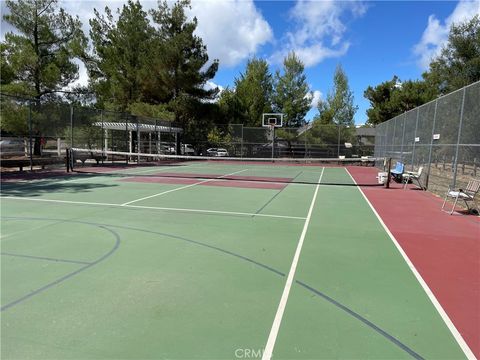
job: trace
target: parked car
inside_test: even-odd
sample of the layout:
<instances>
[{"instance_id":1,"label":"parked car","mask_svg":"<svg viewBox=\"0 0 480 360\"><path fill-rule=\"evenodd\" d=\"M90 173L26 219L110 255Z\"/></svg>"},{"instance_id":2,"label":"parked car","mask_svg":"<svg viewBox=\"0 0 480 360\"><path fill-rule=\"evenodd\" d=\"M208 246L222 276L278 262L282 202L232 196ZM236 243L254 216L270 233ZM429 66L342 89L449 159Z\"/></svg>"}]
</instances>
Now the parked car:
<instances>
[{"instance_id":1,"label":"parked car","mask_svg":"<svg viewBox=\"0 0 480 360\"><path fill-rule=\"evenodd\" d=\"M207 156L222 157L228 157L229 155L228 151L226 149L222 148L210 148L206 150L206 154Z\"/></svg>"},{"instance_id":2,"label":"parked car","mask_svg":"<svg viewBox=\"0 0 480 360\"><path fill-rule=\"evenodd\" d=\"M210 148L206 150L206 155L209 156L217 156L217 148Z\"/></svg>"},{"instance_id":3,"label":"parked car","mask_svg":"<svg viewBox=\"0 0 480 360\"><path fill-rule=\"evenodd\" d=\"M0 140L0 153L2 157L11 156L21 156L25 155L25 147L24 140L20 138L4 138Z\"/></svg>"},{"instance_id":4,"label":"parked car","mask_svg":"<svg viewBox=\"0 0 480 360\"><path fill-rule=\"evenodd\" d=\"M222 148L218 148L217 151L216 156L219 157L228 157L229 155L227 150Z\"/></svg>"},{"instance_id":5,"label":"parked car","mask_svg":"<svg viewBox=\"0 0 480 360\"><path fill-rule=\"evenodd\" d=\"M171 145L162 145L160 150L161 154L163 154L170 155L175 154L175 147Z\"/></svg>"},{"instance_id":6,"label":"parked car","mask_svg":"<svg viewBox=\"0 0 480 360\"><path fill-rule=\"evenodd\" d=\"M182 155L195 155L195 150L191 144L183 144L182 147Z\"/></svg>"}]
</instances>

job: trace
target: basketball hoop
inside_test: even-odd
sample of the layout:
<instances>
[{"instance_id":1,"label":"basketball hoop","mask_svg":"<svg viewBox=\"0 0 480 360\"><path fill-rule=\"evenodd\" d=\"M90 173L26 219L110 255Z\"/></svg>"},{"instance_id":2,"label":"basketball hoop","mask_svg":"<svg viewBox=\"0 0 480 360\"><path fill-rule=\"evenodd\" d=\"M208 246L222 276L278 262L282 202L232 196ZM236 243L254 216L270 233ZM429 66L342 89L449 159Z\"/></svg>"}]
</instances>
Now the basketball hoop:
<instances>
[{"instance_id":1,"label":"basketball hoop","mask_svg":"<svg viewBox=\"0 0 480 360\"><path fill-rule=\"evenodd\" d=\"M262 126L268 128L272 129L272 127L282 127L283 125L283 118L284 114L280 113L265 113L263 114L262 115Z\"/></svg>"},{"instance_id":2,"label":"basketball hoop","mask_svg":"<svg viewBox=\"0 0 480 360\"><path fill-rule=\"evenodd\" d=\"M269 128L270 130L271 139L272 143L271 147L272 149L272 161L273 161L275 154L275 128L281 128L283 125L283 120L284 114L280 113L263 113L262 116L262 126L265 128Z\"/></svg>"}]
</instances>

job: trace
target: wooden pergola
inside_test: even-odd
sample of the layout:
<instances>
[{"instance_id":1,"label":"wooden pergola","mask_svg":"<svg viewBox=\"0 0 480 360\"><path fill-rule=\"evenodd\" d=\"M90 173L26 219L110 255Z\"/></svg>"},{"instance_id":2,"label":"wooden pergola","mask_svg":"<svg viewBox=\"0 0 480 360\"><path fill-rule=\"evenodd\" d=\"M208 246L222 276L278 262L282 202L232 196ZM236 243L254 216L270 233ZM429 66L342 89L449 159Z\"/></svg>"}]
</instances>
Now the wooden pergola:
<instances>
[{"instance_id":1,"label":"wooden pergola","mask_svg":"<svg viewBox=\"0 0 480 360\"><path fill-rule=\"evenodd\" d=\"M133 152L133 133L136 132L137 144L141 144L141 133L148 133L148 153L152 153L152 134L155 134L156 144L156 153L160 153L161 135L163 133L173 134L175 138L175 144L178 144L178 134L182 134L183 129L178 127L162 125L156 125L140 123L120 122L97 122L93 125L100 127L105 131L104 144L104 148L108 150L108 137L107 132L110 130L124 131L128 132L128 142L129 152ZM140 152L140 148L137 148L137 152Z\"/></svg>"}]
</instances>

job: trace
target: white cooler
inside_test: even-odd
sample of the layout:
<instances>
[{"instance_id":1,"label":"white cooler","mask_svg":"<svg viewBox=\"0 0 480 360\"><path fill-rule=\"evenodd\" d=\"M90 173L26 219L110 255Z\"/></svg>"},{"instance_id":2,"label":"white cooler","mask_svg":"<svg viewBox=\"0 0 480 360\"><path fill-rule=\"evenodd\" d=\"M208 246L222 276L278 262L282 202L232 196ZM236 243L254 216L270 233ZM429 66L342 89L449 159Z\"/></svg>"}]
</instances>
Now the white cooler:
<instances>
[{"instance_id":1,"label":"white cooler","mask_svg":"<svg viewBox=\"0 0 480 360\"><path fill-rule=\"evenodd\" d=\"M377 177L379 185L380 184L385 184L387 180L388 173L386 172L379 172Z\"/></svg>"}]
</instances>

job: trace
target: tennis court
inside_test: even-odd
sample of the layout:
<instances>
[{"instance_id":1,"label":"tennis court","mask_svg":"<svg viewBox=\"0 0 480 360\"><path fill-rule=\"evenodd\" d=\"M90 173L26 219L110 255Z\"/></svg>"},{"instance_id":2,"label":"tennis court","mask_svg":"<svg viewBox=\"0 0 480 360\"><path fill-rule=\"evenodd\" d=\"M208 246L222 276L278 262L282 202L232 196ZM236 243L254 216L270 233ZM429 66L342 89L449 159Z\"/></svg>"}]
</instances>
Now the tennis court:
<instances>
[{"instance_id":1,"label":"tennis court","mask_svg":"<svg viewBox=\"0 0 480 360\"><path fill-rule=\"evenodd\" d=\"M186 162L130 168L85 169L80 173L4 183L2 187L2 293L2 358L94 359L103 358L233 359L240 358L310 359L352 358L387 359L413 358L460 359L467 357L394 242L349 173L349 166L311 164L297 165L219 161Z\"/></svg>"}]
</instances>

